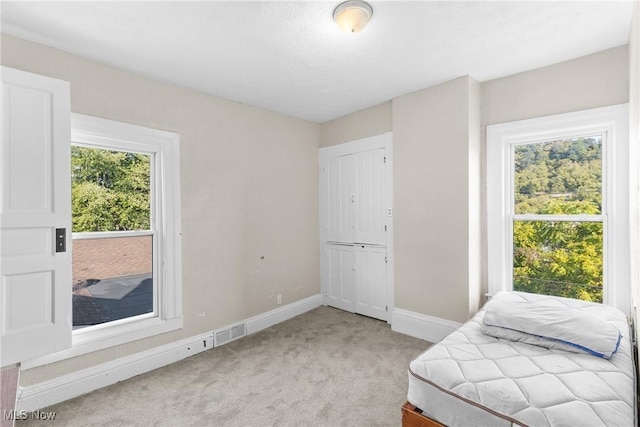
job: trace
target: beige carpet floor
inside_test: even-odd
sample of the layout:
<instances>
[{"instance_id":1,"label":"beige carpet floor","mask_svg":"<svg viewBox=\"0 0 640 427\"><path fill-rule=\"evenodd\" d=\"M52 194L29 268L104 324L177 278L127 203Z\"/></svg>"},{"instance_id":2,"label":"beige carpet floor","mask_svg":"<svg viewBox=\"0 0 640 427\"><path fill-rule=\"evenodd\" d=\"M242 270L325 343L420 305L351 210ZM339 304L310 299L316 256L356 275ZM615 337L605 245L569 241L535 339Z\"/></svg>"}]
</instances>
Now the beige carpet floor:
<instances>
[{"instance_id":1,"label":"beige carpet floor","mask_svg":"<svg viewBox=\"0 0 640 427\"><path fill-rule=\"evenodd\" d=\"M350 426L399 426L401 422L400 406L406 399L408 362L429 346L428 342L392 332L387 323L327 307L320 307L305 314L228 344L199 354L166 367L130 379L45 409L57 413L54 421L29 420L16 423L20 427L43 426Z\"/></svg>"}]
</instances>

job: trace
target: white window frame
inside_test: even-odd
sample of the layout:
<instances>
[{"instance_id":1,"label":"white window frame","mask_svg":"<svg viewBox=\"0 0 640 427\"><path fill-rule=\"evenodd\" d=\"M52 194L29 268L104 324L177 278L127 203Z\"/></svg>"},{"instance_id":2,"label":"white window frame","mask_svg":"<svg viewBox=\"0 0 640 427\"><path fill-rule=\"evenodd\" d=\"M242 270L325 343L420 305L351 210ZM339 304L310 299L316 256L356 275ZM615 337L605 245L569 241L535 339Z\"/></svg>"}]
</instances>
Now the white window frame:
<instances>
[{"instance_id":1,"label":"white window frame","mask_svg":"<svg viewBox=\"0 0 640 427\"><path fill-rule=\"evenodd\" d=\"M513 291L513 234L512 229L514 216L513 147L520 144L535 143L583 136L602 135L603 165L603 184L602 215L557 216L559 220L584 221L595 218L603 223L603 303L617 307L627 314L630 310L629 241L629 149L628 104L613 106L487 126L487 233L488 263L488 294L492 295L499 291Z\"/></svg>"},{"instance_id":2,"label":"white window frame","mask_svg":"<svg viewBox=\"0 0 640 427\"><path fill-rule=\"evenodd\" d=\"M152 155L151 179L152 231L136 231L107 233L75 233L73 238L91 238L99 235L132 236L153 235L153 247L154 313L136 316L73 331L71 348L22 363L23 369L42 365L179 329L183 327L182 304L180 182L180 151L179 134L84 115L71 113L71 144L91 148L133 152ZM68 289L71 293L71 282Z\"/></svg>"}]
</instances>

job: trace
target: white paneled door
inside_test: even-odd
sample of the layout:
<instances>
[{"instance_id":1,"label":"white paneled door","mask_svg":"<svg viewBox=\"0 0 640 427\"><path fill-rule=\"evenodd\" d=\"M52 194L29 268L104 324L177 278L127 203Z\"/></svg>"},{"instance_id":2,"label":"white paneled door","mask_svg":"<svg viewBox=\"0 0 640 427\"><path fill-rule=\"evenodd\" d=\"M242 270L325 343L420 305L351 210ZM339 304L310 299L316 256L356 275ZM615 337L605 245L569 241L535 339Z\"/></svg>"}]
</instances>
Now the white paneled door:
<instances>
[{"instance_id":1,"label":"white paneled door","mask_svg":"<svg viewBox=\"0 0 640 427\"><path fill-rule=\"evenodd\" d=\"M352 185L353 193L352 241L358 243L386 245L386 232L385 227L387 211L386 201L385 170L386 161L385 148L356 153L352 155L354 181Z\"/></svg>"},{"instance_id":2,"label":"white paneled door","mask_svg":"<svg viewBox=\"0 0 640 427\"><path fill-rule=\"evenodd\" d=\"M328 305L347 311L354 312L355 276L355 253L352 245L344 244L325 244L322 253L322 278L325 288L325 296Z\"/></svg>"},{"instance_id":3,"label":"white paneled door","mask_svg":"<svg viewBox=\"0 0 640 427\"><path fill-rule=\"evenodd\" d=\"M344 310L383 320L388 320L386 290L386 270L387 264L386 249L380 246L337 244L326 243L322 252L322 262L323 282L325 286L325 296L328 305Z\"/></svg>"},{"instance_id":4,"label":"white paneled door","mask_svg":"<svg viewBox=\"0 0 640 427\"><path fill-rule=\"evenodd\" d=\"M67 348L71 345L71 271L70 156L70 90L67 82L2 67L2 126L0 148L1 171L0 176L0 238L1 242L0 283L0 362L3 367Z\"/></svg>"},{"instance_id":5,"label":"white paneled door","mask_svg":"<svg viewBox=\"0 0 640 427\"><path fill-rule=\"evenodd\" d=\"M326 240L334 242L352 242L353 232L353 206L355 201L354 188L354 178L353 159L351 155L345 155L330 158L323 168L322 174L324 193L327 202L323 206L323 213L322 217Z\"/></svg>"},{"instance_id":6,"label":"white paneled door","mask_svg":"<svg viewBox=\"0 0 640 427\"><path fill-rule=\"evenodd\" d=\"M383 320L388 320L386 290L386 269L387 265L386 252L386 248L377 246L355 245L355 301L354 312Z\"/></svg>"},{"instance_id":7,"label":"white paneled door","mask_svg":"<svg viewBox=\"0 0 640 427\"><path fill-rule=\"evenodd\" d=\"M332 157L322 166L323 195L321 219L324 232L324 240L334 242L375 244L386 245L386 218L387 214L385 176L386 157L384 148L377 149L348 155Z\"/></svg>"},{"instance_id":8,"label":"white paneled door","mask_svg":"<svg viewBox=\"0 0 640 427\"><path fill-rule=\"evenodd\" d=\"M321 280L325 304L383 320L389 320L389 308L392 304L392 264L388 262L391 242L391 187L391 133L321 149L320 154L320 217L321 225L320 236L322 244Z\"/></svg>"}]
</instances>

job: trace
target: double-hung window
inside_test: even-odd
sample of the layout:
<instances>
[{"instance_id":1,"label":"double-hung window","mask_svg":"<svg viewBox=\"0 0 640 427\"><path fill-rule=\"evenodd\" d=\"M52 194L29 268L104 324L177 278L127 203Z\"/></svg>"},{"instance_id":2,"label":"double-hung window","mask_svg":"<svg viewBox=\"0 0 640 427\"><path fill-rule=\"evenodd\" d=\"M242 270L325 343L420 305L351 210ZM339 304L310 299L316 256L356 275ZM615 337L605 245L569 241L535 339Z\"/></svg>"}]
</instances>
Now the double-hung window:
<instances>
[{"instance_id":1,"label":"double-hung window","mask_svg":"<svg viewBox=\"0 0 640 427\"><path fill-rule=\"evenodd\" d=\"M74 280L69 285L72 295L72 348L31 361L27 365L37 365L182 328L181 300L179 148L179 136L173 133L76 114L71 114L72 267Z\"/></svg>"},{"instance_id":2,"label":"double-hung window","mask_svg":"<svg viewBox=\"0 0 640 427\"><path fill-rule=\"evenodd\" d=\"M512 290L568 297L606 303L628 311L629 298L628 157L628 114L626 104L573 113L487 126L487 177L489 294L502 290Z\"/></svg>"}]
</instances>

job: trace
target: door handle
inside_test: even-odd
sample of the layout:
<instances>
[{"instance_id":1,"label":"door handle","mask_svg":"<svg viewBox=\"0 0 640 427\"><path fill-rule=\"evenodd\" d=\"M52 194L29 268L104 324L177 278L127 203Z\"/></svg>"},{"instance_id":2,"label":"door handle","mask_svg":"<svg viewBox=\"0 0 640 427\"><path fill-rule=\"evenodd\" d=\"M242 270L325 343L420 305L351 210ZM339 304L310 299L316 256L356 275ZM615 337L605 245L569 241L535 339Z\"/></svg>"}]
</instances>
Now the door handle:
<instances>
[{"instance_id":1,"label":"door handle","mask_svg":"<svg viewBox=\"0 0 640 427\"><path fill-rule=\"evenodd\" d=\"M57 253L62 252L66 252L66 228L56 228L55 231L55 252Z\"/></svg>"}]
</instances>

